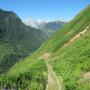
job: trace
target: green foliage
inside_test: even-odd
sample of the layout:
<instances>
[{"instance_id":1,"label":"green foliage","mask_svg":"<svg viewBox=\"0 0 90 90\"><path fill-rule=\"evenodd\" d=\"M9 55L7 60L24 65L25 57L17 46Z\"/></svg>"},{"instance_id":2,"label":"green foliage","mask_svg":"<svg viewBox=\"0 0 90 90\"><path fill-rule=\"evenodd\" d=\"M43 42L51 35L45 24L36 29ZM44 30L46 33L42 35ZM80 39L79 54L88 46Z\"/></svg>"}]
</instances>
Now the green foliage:
<instances>
[{"instance_id":1,"label":"green foliage","mask_svg":"<svg viewBox=\"0 0 90 90\"><path fill-rule=\"evenodd\" d=\"M26 56L31 55L31 53L35 51L38 47L39 48L43 41L45 41L47 37L42 31L32 28L29 27L24 25L20 18L14 13L12 12L0 10L0 73L3 73L7 71L17 62L22 58L24 58Z\"/></svg>"},{"instance_id":2,"label":"green foliage","mask_svg":"<svg viewBox=\"0 0 90 90\"><path fill-rule=\"evenodd\" d=\"M8 67L6 67L7 66L8 62L6 62L6 60L3 59L9 56L13 52L13 48L9 44L6 44L2 42L0 43L0 74L6 70L7 70ZM5 63L2 63L2 62L5 62ZM5 65L2 65L5 64ZM10 62L9 63L10 63ZM6 67L6 68L5 67Z\"/></svg>"},{"instance_id":3,"label":"green foliage","mask_svg":"<svg viewBox=\"0 0 90 90\"><path fill-rule=\"evenodd\" d=\"M43 60L39 60L39 61L32 65L32 66L28 71L27 69L29 68L26 68L26 71L18 74L19 75L8 75L10 74L1 75L0 79L0 83L1 89L13 89L11 88L16 89L24 90L26 89L30 90L28 89L33 90L45 90L46 86L47 76L47 70L45 62Z\"/></svg>"},{"instance_id":4,"label":"green foliage","mask_svg":"<svg viewBox=\"0 0 90 90\"><path fill-rule=\"evenodd\" d=\"M90 29L87 33L79 38L77 39L79 40L74 41L73 44L70 45L70 44L66 47L59 49L57 53L56 53L54 57L54 62L53 60L52 65L54 69L58 76L60 75L63 79L63 82L65 86L65 90L88 90L90 89L89 84L90 86L90 81L88 77L88 80L85 79L83 75L89 71L90 69L90 50L89 52L90 48Z\"/></svg>"}]
</instances>

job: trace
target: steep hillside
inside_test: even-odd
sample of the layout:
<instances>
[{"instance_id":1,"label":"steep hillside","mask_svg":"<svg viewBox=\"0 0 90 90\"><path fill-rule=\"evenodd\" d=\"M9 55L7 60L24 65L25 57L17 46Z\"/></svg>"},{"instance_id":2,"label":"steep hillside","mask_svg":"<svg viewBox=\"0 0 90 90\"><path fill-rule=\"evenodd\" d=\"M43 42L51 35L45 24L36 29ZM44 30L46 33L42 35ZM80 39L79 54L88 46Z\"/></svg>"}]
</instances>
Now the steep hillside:
<instances>
[{"instance_id":1,"label":"steep hillside","mask_svg":"<svg viewBox=\"0 0 90 90\"><path fill-rule=\"evenodd\" d=\"M34 28L31 28L23 24L23 23L19 17L13 12L9 11L4 11L0 9L0 54L1 52L0 57L0 73L7 71L7 70L19 60L24 57L31 54L33 52L38 48L39 48L43 41L44 42L46 40L47 36L41 31Z\"/></svg>"},{"instance_id":2,"label":"steep hillside","mask_svg":"<svg viewBox=\"0 0 90 90\"><path fill-rule=\"evenodd\" d=\"M63 82L63 84L62 89L67 90L89 90L90 88L90 50L90 17L90 6L89 6L80 13L70 22L66 25L65 26L62 30L55 33L42 47L40 51L41 55L43 52L43 56L46 52L47 53L51 54L51 58L49 60L58 77L61 83L62 80ZM61 37L63 38L60 38Z\"/></svg>"},{"instance_id":3,"label":"steep hillside","mask_svg":"<svg viewBox=\"0 0 90 90\"><path fill-rule=\"evenodd\" d=\"M76 39L75 40L68 43L64 46L58 50L59 51L54 54L52 59L51 60L53 61L51 61L53 69L54 69L59 79L61 78L59 77L62 77L64 89L67 90L89 90L90 88L90 25L88 29L87 28L87 32L85 32L82 36L82 34Z\"/></svg>"},{"instance_id":4,"label":"steep hillside","mask_svg":"<svg viewBox=\"0 0 90 90\"><path fill-rule=\"evenodd\" d=\"M13 88L28 89L28 88L31 90L44 90L46 89L47 79L47 68L45 64L45 60L52 65L52 67L56 73L57 77L58 75L58 80L62 81L63 82L61 87L62 87L63 90L89 90L90 88L90 48L90 9L90 5L81 12L71 21L65 25L62 29L58 31L53 35L43 44L41 48L40 48L31 56L24 59L17 63L5 74L0 77L1 87L6 88ZM79 35L79 37L72 40L72 39L78 35ZM32 71L35 72L34 77ZM14 76L14 80L13 78ZM30 78L27 78L28 77Z\"/></svg>"},{"instance_id":5,"label":"steep hillside","mask_svg":"<svg viewBox=\"0 0 90 90\"><path fill-rule=\"evenodd\" d=\"M54 52L58 51L58 50L63 44L67 42L78 33L83 30L84 30L86 26L90 24L90 17L89 19L90 15L89 10L90 10L90 6L89 6L86 8L81 12L77 15L76 16L75 18L65 25L64 26L64 27L55 33L52 37L47 40L47 43L46 41L40 49L42 50L40 51Z\"/></svg>"},{"instance_id":6,"label":"steep hillside","mask_svg":"<svg viewBox=\"0 0 90 90\"><path fill-rule=\"evenodd\" d=\"M0 35L1 33L0 37L1 36L0 40L7 42L8 42L13 45L13 44L20 48L21 46L21 48L24 47L24 51L28 46L28 50L32 52L36 50L34 49L37 49L40 45L46 38L46 37L43 32L34 28L29 28L29 27L24 25L22 21L20 19L15 13L7 11L2 11L1 9L0 14Z\"/></svg>"}]
</instances>

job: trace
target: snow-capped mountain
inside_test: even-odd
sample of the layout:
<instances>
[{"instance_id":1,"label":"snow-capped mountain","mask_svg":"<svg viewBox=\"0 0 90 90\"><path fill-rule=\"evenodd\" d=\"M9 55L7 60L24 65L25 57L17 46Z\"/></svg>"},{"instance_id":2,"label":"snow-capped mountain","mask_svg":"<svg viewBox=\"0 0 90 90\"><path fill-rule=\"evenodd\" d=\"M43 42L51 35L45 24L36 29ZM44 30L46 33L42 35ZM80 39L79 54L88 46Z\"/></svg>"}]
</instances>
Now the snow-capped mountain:
<instances>
[{"instance_id":1,"label":"snow-capped mountain","mask_svg":"<svg viewBox=\"0 0 90 90\"><path fill-rule=\"evenodd\" d=\"M23 22L25 23L25 24L31 27L39 29L40 26L46 24L46 21L36 20L30 19Z\"/></svg>"}]
</instances>

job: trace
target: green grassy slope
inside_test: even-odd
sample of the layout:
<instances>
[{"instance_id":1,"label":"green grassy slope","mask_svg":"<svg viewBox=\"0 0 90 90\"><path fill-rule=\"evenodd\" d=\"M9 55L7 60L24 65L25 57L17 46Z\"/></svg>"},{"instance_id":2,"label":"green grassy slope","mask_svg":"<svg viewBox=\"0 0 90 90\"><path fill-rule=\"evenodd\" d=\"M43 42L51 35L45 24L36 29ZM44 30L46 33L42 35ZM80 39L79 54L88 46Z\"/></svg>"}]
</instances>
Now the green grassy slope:
<instances>
[{"instance_id":1,"label":"green grassy slope","mask_svg":"<svg viewBox=\"0 0 90 90\"><path fill-rule=\"evenodd\" d=\"M79 32L83 30L90 22L90 15L89 10L90 12L90 6L89 6L82 11L82 12L77 15L76 16L75 18L68 23L64 25L64 26L61 30L57 31L54 35L53 34L51 38L46 41L48 42L44 42L46 43L42 46L42 50L40 51L46 50L44 51L52 52L56 52L58 49L59 48L65 43L67 42L74 36Z\"/></svg>"},{"instance_id":2,"label":"green grassy slope","mask_svg":"<svg viewBox=\"0 0 90 90\"><path fill-rule=\"evenodd\" d=\"M25 63L22 63L22 67L20 62L20 64L18 63L19 66L15 65L17 66L14 66L14 69L10 69L12 70L7 74L4 74L0 76L0 89L11 89L11 88L15 89L19 90L17 89L24 90L45 90L47 82L47 68L45 62L42 60L37 61L33 62L30 62L29 59L25 59L27 60L23 62ZM15 70L16 68L17 70L17 71Z\"/></svg>"},{"instance_id":3,"label":"green grassy slope","mask_svg":"<svg viewBox=\"0 0 90 90\"><path fill-rule=\"evenodd\" d=\"M65 90L89 90L90 88L90 76L86 76L85 77L85 73L87 75L88 72L90 72L90 27L89 30L87 32L72 43L67 45L67 46L60 49L59 49L57 53L55 53L53 57L55 57L51 60L54 60L50 63L52 63L53 68L57 74L59 76L57 77L62 77L63 81L63 85L65 86Z\"/></svg>"},{"instance_id":4,"label":"green grassy slope","mask_svg":"<svg viewBox=\"0 0 90 90\"><path fill-rule=\"evenodd\" d=\"M50 62L58 77L62 77L63 83L64 87L65 85L65 90L89 90L90 88L90 84L89 79L87 80L83 75L89 71L90 67L90 52L89 54L90 46L90 30L86 33L76 40L71 44L63 48L61 47L66 43L73 37L81 31L85 29L88 24L89 26L90 22L90 6L89 6L80 13L70 22L65 25L61 30L56 32L55 34L51 36L51 38L46 41L42 46L42 47L35 52L32 56L28 57L22 61L22 60L14 65L7 74L4 75L7 77L2 76L0 79L1 82L6 85L7 88L8 84L7 85L6 81L9 83L10 87L13 87L13 84L9 82L13 82L15 86L15 87L19 87L18 86L22 89L24 88L25 90L26 86L24 87L23 87L24 85L22 84L26 84L30 89L30 90L34 87L30 87L29 85L32 85L31 83L29 84L26 83L29 82L33 82L33 83L33 86L35 82L38 83L36 84L39 86L32 90L45 90L44 84L43 82L44 80L44 83L47 78L47 69L44 61L41 60L41 57L46 53L51 53L51 62ZM42 83L42 85L36 81L35 81L34 83L34 79L30 80L30 79L23 80L26 82L23 82L22 77L23 77L25 76L25 79L27 76L25 75L23 75L27 72L29 72L31 76L32 74L32 72L30 70L34 67L33 71L34 70L37 69L36 64L36 63L39 68L35 74L35 76L34 78L40 75L42 75L42 78L44 78L41 83ZM19 85L15 85L16 82L17 84L17 78L20 76L21 78L18 80L21 81L21 85L19 82ZM9 76L12 77L14 76L14 74L16 79L15 83L14 81L11 77L10 80L7 79ZM41 80L40 78L37 80ZM31 66L34 65L33 67ZM17 75L18 77L16 77ZM40 63L41 62L43 63ZM21 75L22 73L22 76Z\"/></svg>"}]
</instances>

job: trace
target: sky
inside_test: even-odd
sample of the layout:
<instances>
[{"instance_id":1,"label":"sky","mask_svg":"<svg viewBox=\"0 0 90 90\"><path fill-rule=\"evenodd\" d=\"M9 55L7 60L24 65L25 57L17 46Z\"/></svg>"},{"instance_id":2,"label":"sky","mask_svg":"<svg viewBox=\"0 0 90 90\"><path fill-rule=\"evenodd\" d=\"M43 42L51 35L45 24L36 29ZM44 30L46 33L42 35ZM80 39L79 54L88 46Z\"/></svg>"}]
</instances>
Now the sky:
<instances>
[{"instance_id":1,"label":"sky","mask_svg":"<svg viewBox=\"0 0 90 90\"><path fill-rule=\"evenodd\" d=\"M32 19L49 20L61 20L68 21L72 19L73 17L87 6L88 6L89 3L90 5L90 0L0 0L0 8L6 10L14 11L22 20L26 20L30 18Z\"/></svg>"}]
</instances>

